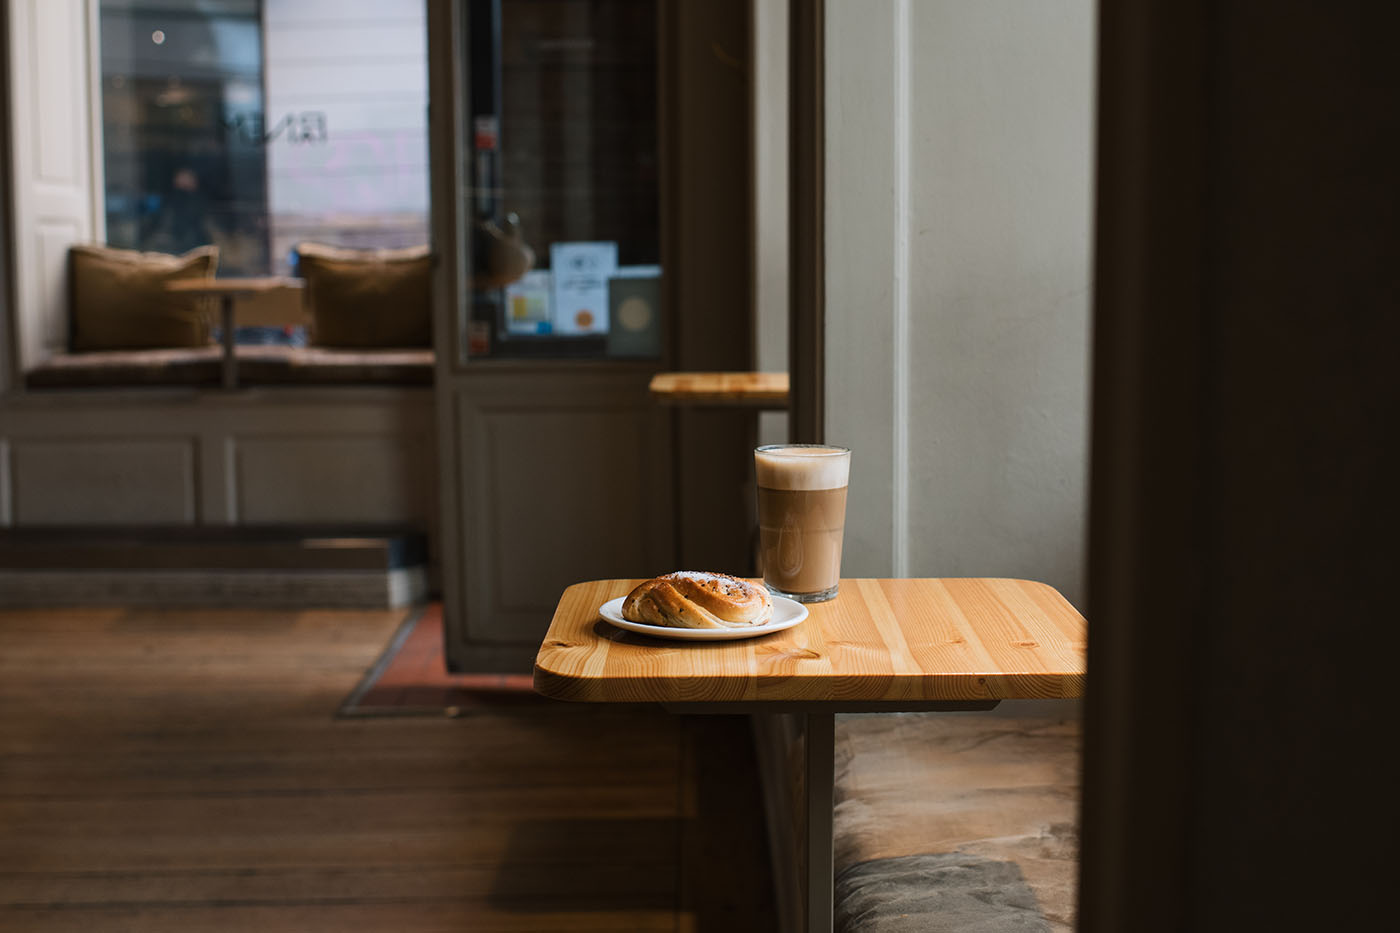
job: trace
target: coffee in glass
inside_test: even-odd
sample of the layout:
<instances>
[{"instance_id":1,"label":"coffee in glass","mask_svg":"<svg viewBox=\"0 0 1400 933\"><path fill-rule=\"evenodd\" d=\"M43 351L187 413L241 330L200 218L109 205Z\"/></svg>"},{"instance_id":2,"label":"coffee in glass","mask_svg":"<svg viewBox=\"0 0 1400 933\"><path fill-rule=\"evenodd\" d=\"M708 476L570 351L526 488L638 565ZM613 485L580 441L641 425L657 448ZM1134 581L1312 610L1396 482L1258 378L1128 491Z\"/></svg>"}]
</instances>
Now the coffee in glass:
<instances>
[{"instance_id":1,"label":"coffee in glass","mask_svg":"<svg viewBox=\"0 0 1400 933\"><path fill-rule=\"evenodd\" d=\"M803 602L817 602L832 599L838 590L850 456L848 448L824 445L771 445L755 449L757 504L760 532L760 557L764 581L771 592Z\"/></svg>"}]
</instances>

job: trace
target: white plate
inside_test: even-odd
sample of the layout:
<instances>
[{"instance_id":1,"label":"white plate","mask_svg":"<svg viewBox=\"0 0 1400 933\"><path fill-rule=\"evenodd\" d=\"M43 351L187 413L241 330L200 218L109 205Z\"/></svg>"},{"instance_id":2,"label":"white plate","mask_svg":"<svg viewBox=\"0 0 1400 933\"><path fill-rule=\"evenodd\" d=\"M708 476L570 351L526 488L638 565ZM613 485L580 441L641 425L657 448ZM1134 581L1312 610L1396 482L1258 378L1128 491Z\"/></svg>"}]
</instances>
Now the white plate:
<instances>
[{"instance_id":1,"label":"white plate","mask_svg":"<svg viewBox=\"0 0 1400 933\"><path fill-rule=\"evenodd\" d=\"M657 626L633 622L622 617L621 610L626 597L621 597L608 601L599 607L599 615L610 623L622 629L661 638L688 640L732 640L749 638L764 635L793 627L805 619L809 613L806 606L794 600L770 594L774 610L771 619L766 625L751 627L712 629L700 629Z\"/></svg>"}]
</instances>

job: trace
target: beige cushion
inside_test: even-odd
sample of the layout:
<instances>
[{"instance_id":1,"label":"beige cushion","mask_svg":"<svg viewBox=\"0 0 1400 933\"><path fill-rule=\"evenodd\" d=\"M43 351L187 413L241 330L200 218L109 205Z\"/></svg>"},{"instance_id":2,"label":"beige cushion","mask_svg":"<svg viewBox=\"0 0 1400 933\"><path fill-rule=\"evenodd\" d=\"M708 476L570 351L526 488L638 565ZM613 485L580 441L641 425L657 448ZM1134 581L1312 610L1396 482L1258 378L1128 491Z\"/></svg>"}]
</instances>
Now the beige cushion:
<instances>
[{"instance_id":1,"label":"beige cushion","mask_svg":"<svg viewBox=\"0 0 1400 933\"><path fill-rule=\"evenodd\" d=\"M218 263L218 248L212 245L200 247L179 256L87 245L74 245L69 250L70 276L71 347L75 351L115 350L203 346L209 342L208 322L198 297L167 292L165 284L178 279L213 278Z\"/></svg>"},{"instance_id":2,"label":"beige cushion","mask_svg":"<svg viewBox=\"0 0 1400 933\"><path fill-rule=\"evenodd\" d=\"M403 249L359 250L304 242L296 247L299 258L298 272L306 281L313 322L312 342L319 346L348 348L386 348L425 347L431 345L430 279L432 258L427 246Z\"/></svg>"}]
</instances>

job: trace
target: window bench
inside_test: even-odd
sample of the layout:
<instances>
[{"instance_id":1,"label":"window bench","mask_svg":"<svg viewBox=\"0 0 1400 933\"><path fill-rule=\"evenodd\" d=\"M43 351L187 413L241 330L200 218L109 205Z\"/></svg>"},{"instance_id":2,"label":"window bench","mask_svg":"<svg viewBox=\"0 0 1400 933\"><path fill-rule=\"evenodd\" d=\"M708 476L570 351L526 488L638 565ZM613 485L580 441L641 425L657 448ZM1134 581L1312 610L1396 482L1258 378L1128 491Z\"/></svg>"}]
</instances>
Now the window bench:
<instances>
[{"instance_id":1,"label":"window bench","mask_svg":"<svg viewBox=\"0 0 1400 933\"><path fill-rule=\"evenodd\" d=\"M292 347L272 345L242 345L235 347L238 385L427 385L432 383L434 356L431 349L344 350L318 347ZM29 389L152 386L218 387L221 383L221 348L213 345L207 347L56 354L26 373L26 385Z\"/></svg>"}]
</instances>

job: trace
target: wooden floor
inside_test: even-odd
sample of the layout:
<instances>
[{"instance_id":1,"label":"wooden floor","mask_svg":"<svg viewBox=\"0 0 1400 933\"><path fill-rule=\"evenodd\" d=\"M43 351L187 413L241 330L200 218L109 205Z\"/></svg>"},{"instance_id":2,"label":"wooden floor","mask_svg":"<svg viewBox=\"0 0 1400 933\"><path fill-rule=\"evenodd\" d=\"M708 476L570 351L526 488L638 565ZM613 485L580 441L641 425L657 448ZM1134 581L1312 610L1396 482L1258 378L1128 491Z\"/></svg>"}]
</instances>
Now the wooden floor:
<instances>
[{"instance_id":1,"label":"wooden floor","mask_svg":"<svg viewBox=\"0 0 1400 933\"><path fill-rule=\"evenodd\" d=\"M733 717L674 717L649 708L607 708L553 703L470 711L465 715L336 719L334 713L402 620L398 612L40 610L0 612L0 931L396 931L536 931L769 930L774 926L754 771L745 723Z\"/></svg>"}]
</instances>

